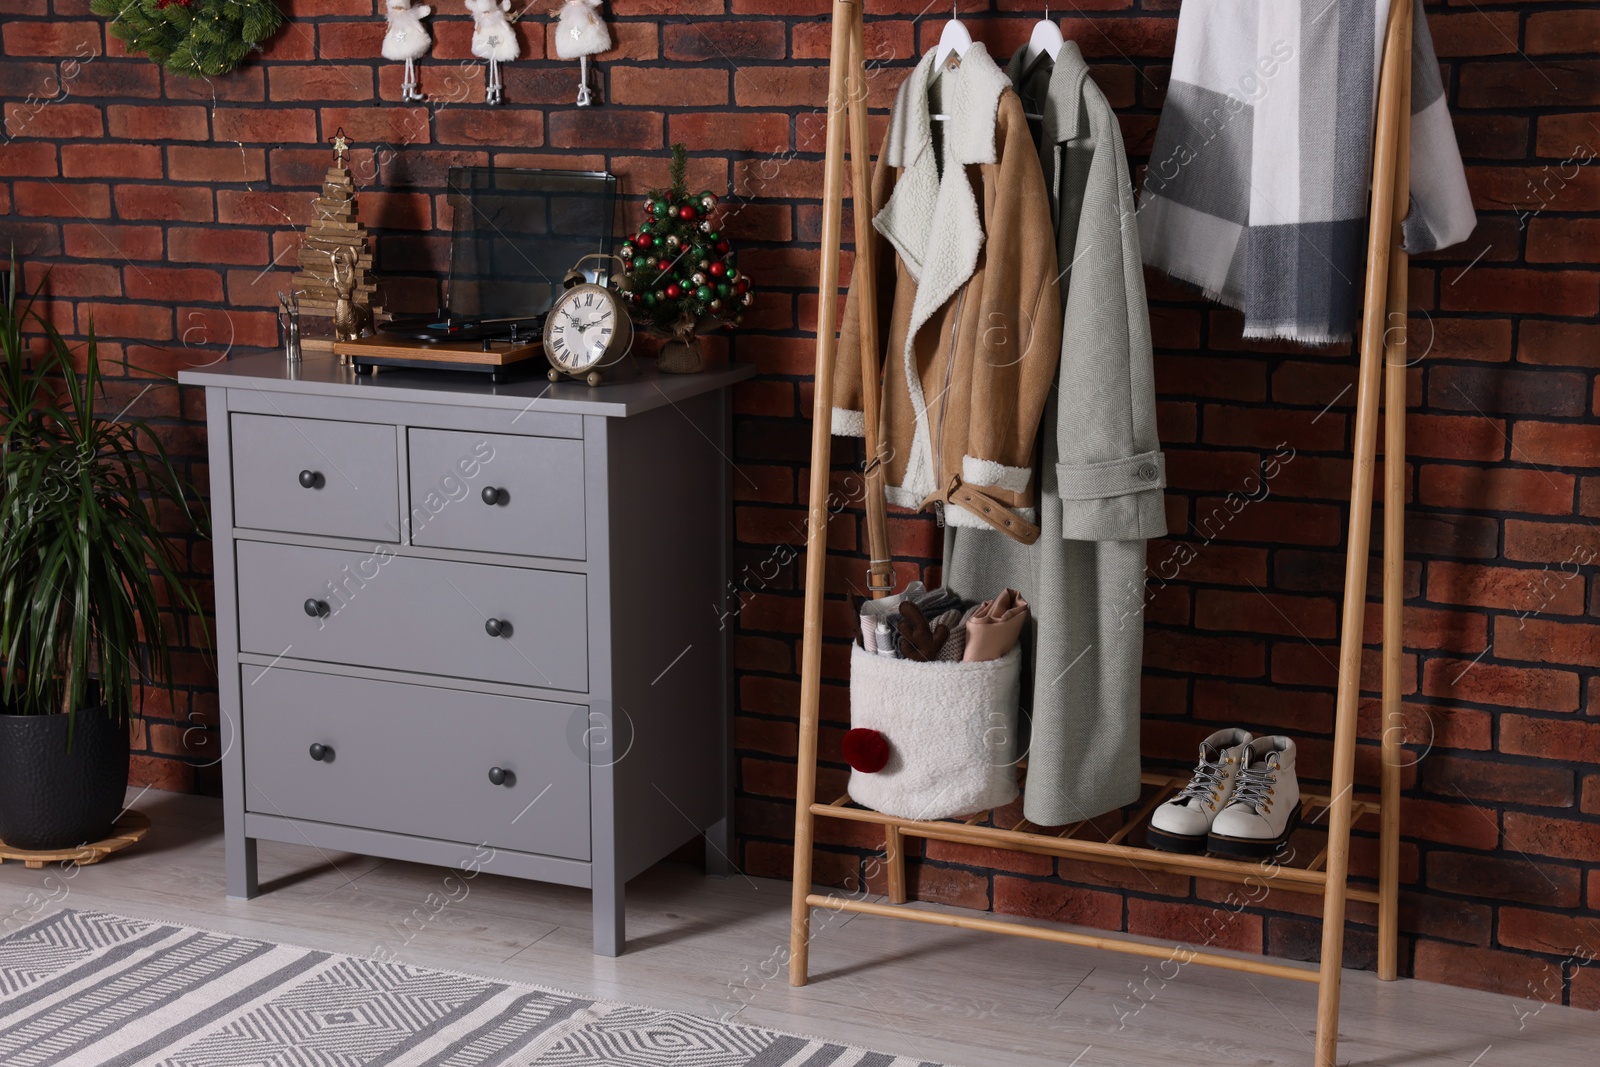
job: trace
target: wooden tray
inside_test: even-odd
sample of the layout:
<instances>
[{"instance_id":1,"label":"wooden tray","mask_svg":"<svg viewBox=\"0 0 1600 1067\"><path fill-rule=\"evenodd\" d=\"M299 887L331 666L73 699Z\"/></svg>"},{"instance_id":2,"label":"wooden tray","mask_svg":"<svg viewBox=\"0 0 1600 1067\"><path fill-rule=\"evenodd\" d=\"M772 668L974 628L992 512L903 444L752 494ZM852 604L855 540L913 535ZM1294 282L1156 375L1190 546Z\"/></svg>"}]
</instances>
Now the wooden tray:
<instances>
[{"instance_id":1,"label":"wooden tray","mask_svg":"<svg viewBox=\"0 0 1600 1067\"><path fill-rule=\"evenodd\" d=\"M543 358L542 342L518 343L472 341L454 342L423 342L381 334L352 341L339 341L332 345L335 354L349 359L358 375L369 375L379 366L453 370L488 373L496 384L506 380L509 371L528 361Z\"/></svg>"},{"instance_id":2,"label":"wooden tray","mask_svg":"<svg viewBox=\"0 0 1600 1067\"><path fill-rule=\"evenodd\" d=\"M111 832L105 839L70 848L50 850L29 850L13 848L0 841L0 862L20 860L27 869L39 869L50 863L69 862L81 865L97 863L112 853L123 849L142 839L150 830L151 824L147 816L139 812L130 810L123 813L115 822Z\"/></svg>"}]
</instances>

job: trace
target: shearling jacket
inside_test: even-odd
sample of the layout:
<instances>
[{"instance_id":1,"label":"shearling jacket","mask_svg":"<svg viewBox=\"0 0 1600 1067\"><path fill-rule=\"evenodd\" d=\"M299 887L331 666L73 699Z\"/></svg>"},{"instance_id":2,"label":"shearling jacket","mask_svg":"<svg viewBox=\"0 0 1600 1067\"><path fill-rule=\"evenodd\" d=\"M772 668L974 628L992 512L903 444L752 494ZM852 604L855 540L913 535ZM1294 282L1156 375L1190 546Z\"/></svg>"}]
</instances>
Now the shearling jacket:
<instances>
[{"instance_id":1,"label":"shearling jacket","mask_svg":"<svg viewBox=\"0 0 1600 1067\"><path fill-rule=\"evenodd\" d=\"M936 69L931 50L901 86L872 181L880 324L885 324L886 353L862 353L857 316L859 277L852 278L837 355L832 431L863 435L861 361L882 365L881 439L884 445L887 502L916 510L937 503L948 525L1000 530L1023 541L1038 537L1034 453L1037 432L1059 359L1061 321L1055 243L1046 186L1021 102L982 44L972 44L955 69Z\"/></svg>"},{"instance_id":2,"label":"shearling jacket","mask_svg":"<svg viewBox=\"0 0 1600 1067\"><path fill-rule=\"evenodd\" d=\"M943 575L948 588L970 599L1007 587L1020 590L1032 606L1025 641L1023 706L1032 714L1023 814L1037 825L1058 825L1092 817L1137 800L1140 791L1139 716L1146 540L1166 533L1163 497L1165 470L1156 431L1151 339L1129 170L1116 116L1093 80L1077 46L1069 40L1053 62L1046 55L1028 63L1023 49L1008 69L1026 106L1041 115L1039 155L1055 207L1064 319L1058 387L1046 412L1041 470L1041 539L1028 546L983 531L947 529Z\"/></svg>"}]
</instances>

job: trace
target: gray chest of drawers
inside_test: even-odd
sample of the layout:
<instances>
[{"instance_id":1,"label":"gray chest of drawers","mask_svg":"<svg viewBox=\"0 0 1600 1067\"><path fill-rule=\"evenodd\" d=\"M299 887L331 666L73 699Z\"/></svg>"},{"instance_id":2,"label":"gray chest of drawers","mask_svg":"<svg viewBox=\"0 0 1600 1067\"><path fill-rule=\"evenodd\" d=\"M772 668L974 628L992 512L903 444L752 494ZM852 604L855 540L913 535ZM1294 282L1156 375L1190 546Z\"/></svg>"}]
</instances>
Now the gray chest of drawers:
<instances>
[{"instance_id":1,"label":"gray chest of drawers","mask_svg":"<svg viewBox=\"0 0 1600 1067\"><path fill-rule=\"evenodd\" d=\"M600 388L535 380L500 385L396 370L361 379L329 357L309 357L292 371L278 355L251 355L179 375L206 390L215 549L218 660L223 722L227 887L231 897L257 894L255 841L276 840L592 888L595 953L617 955L624 944L624 883L698 834L706 835L709 868L724 874L732 848L727 654L721 613L728 570L728 387L754 372L741 365L685 377L654 375Z\"/></svg>"}]
</instances>

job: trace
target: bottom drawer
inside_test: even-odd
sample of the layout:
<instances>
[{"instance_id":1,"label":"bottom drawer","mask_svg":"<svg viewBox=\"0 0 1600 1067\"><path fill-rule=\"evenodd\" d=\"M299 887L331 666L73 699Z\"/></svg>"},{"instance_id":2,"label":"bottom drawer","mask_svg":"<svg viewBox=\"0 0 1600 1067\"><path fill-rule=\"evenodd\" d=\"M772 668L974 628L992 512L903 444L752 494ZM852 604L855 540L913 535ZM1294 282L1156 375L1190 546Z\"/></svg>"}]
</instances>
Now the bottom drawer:
<instances>
[{"instance_id":1,"label":"bottom drawer","mask_svg":"<svg viewBox=\"0 0 1600 1067\"><path fill-rule=\"evenodd\" d=\"M581 744L587 711L580 706L271 667L257 677L260 668L244 668L242 729L247 811L582 860L590 859L589 766ZM491 782L491 768L500 768L501 783Z\"/></svg>"}]
</instances>

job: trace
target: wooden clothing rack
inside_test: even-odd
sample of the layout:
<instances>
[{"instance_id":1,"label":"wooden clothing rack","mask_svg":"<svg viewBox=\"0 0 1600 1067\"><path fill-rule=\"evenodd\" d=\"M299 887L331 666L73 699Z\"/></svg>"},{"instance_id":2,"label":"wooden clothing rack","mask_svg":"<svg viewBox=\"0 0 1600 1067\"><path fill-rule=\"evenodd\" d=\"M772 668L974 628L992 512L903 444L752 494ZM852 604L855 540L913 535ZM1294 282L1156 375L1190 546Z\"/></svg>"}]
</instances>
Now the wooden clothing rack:
<instances>
[{"instance_id":1,"label":"wooden clothing rack","mask_svg":"<svg viewBox=\"0 0 1600 1067\"><path fill-rule=\"evenodd\" d=\"M1154 790L1106 840L1085 839L1086 822L1046 831L1022 822L997 826L994 812L981 812L963 820L911 821L850 805L848 796L819 803L815 795L831 448L830 421L837 342L829 311L837 306L847 136L854 196L870 189L862 0L836 0L833 7L806 565L789 982L806 984L812 906L1160 958L1171 957L1173 949L1136 940L964 914L907 907L904 839L915 837L1253 884L1324 897L1322 943L1319 967L1185 949L1191 962L1319 985L1314 1067L1335 1067L1346 900L1378 904L1378 977L1392 981L1397 975L1400 757L1404 731L1400 702L1404 549L1407 262L1399 230L1409 199L1409 136L1412 4L1395 0L1388 12L1375 123L1369 235L1354 433L1352 486L1341 626L1331 786L1326 795L1304 797L1305 824L1327 823L1327 846L1304 867L1266 867L1257 863L1157 851L1127 844L1128 837L1158 805L1184 786L1187 778L1145 773L1143 783ZM1386 417L1382 605L1382 766L1379 795L1355 795L1354 764L1380 387ZM814 822L820 816L883 826L888 904L811 891ZM881 385L874 360L862 359L862 395L866 421L866 513L870 552L868 579L874 597L883 596L893 584L876 425ZM861 344L870 353L879 349L870 205L858 202L854 220ZM1351 822L1365 813L1379 816L1380 862L1376 889L1348 885Z\"/></svg>"}]
</instances>

